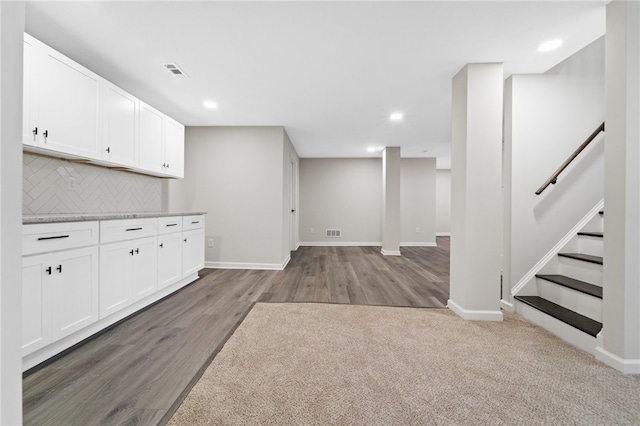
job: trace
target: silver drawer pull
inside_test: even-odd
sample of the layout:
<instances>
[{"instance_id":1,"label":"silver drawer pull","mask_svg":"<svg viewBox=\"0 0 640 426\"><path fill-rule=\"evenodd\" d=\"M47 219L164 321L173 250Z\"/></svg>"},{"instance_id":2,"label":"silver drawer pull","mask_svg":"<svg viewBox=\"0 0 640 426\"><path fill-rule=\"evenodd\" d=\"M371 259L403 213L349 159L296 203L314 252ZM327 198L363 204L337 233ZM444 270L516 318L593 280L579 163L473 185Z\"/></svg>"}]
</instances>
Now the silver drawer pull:
<instances>
[{"instance_id":1,"label":"silver drawer pull","mask_svg":"<svg viewBox=\"0 0 640 426\"><path fill-rule=\"evenodd\" d=\"M134 231L141 230L144 228L140 227L136 227L138 228L129 228L125 230L127 231Z\"/></svg>"},{"instance_id":2,"label":"silver drawer pull","mask_svg":"<svg viewBox=\"0 0 640 426\"><path fill-rule=\"evenodd\" d=\"M48 240L57 239L69 238L69 235L59 235L61 236L44 237L40 237L39 236L38 241Z\"/></svg>"}]
</instances>

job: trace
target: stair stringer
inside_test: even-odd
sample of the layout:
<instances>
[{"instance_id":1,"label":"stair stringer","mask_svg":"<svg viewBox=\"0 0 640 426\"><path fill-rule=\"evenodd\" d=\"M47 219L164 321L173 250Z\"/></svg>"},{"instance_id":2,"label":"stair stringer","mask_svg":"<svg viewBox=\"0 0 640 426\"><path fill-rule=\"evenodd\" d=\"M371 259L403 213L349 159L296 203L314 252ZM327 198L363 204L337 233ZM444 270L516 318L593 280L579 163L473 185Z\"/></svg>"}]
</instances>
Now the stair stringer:
<instances>
[{"instance_id":1,"label":"stair stringer","mask_svg":"<svg viewBox=\"0 0 640 426\"><path fill-rule=\"evenodd\" d=\"M522 295L536 295L536 280L535 275L544 272L543 269L549 269L553 262L557 262L557 254L571 244L577 244L577 233L582 230L591 223L593 218L597 216L604 206L604 199L601 199L594 207L551 248L511 289L511 296Z\"/></svg>"}]
</instances>

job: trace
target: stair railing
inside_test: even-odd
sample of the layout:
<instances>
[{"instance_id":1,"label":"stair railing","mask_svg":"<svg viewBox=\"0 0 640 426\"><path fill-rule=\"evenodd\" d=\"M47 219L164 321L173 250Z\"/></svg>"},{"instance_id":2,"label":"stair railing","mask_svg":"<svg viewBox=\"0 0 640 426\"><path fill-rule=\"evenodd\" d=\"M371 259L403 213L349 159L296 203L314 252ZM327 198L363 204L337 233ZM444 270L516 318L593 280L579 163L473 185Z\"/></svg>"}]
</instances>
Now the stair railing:
<instances>
[{"instance_id":1,"label":"stair railing","mask_svg":"<svg viewBox=\"0 0 640 426\"><path fill-rule=\"evenodd\" d=\"M548 186L552 184L556 184L558 176L564 171L567 167L596 137L600 132L604 132L605 128L605 123L603 122L565 161L553 174L550 178L546 180L544 184L534 193L539 196Z\"/></svg>"}]
</instances>

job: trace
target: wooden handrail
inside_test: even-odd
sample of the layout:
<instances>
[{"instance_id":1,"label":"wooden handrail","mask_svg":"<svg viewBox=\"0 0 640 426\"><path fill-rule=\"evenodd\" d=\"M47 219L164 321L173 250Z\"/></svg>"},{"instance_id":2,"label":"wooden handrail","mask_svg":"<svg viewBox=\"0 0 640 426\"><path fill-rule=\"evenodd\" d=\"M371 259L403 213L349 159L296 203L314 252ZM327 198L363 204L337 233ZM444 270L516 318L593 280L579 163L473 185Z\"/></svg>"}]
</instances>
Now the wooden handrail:
<instances>
[{"instance_id":1,"label":"wooden handrail","mask_svg":"<svg viewBox=\"0 0 640 426\"><path fill-rule=\"evenodd\" d=\"M604 132L605 128L605 123L603 122L570 156L539 189L534 194L539 195L551 184L556 184L558 176L564 171L567 167L593 140L600 132Z\"/></svg>"}]
</instances>

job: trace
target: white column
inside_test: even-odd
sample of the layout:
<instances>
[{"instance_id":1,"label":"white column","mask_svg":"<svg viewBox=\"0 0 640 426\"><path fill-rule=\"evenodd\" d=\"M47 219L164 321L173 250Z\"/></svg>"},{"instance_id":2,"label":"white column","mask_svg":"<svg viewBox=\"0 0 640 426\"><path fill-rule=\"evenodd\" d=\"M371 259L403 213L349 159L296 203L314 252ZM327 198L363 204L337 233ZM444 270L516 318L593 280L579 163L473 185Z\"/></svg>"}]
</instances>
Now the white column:
<instances>
[{"instance_id":1,"label":"white column","mask_svg":"<svg viewBox=\"0 0 640 426\"><path fill-rule=\"evenodd\" d=\"M22 424L21 333L21 270L22 150L22 95L23 39L25 12L25 6L23 1L8 2L0 1L0 424L7 425Z\"/></svg>"},{"instance_id":2,"label":"white column","mask_svg":"<svg viewBox=\"0 0 640 426\"><path fill-rule=\"evenodd\" d=\"M400 240L400 172L401 168L400 153L400 147L386 147L383 152L383 200L382 223L382 248L381 253L384 255L401 255L399 246Z\"/></svg>"},{"instance_id":3,"label":"white column","mask_svg":"<svg viewBox=\"0 0 640 426\"><path fill-rule=\"evenodd\" d=\"M604 279L602 308L603 318L603 328L598 337L597 358L626 374L640 374L640 144L640 2L613 1L607 5L605 74L606 78L605 151Z\"/></svg>"},{"instance_id":4,"label":"white column","mask_svg":"<svg viewBox=\"0 0 640 426\"><path fill-rule=\"evenodd\" d=\"M502 120L503 108L503 64L467 64L453 79L452 118L452 157L451 180L452 188L450 290L449 308L465 319L484 320L502 320L500 305L500 274L502 230L501 171Z\"/></svg>"}]
</instances>

